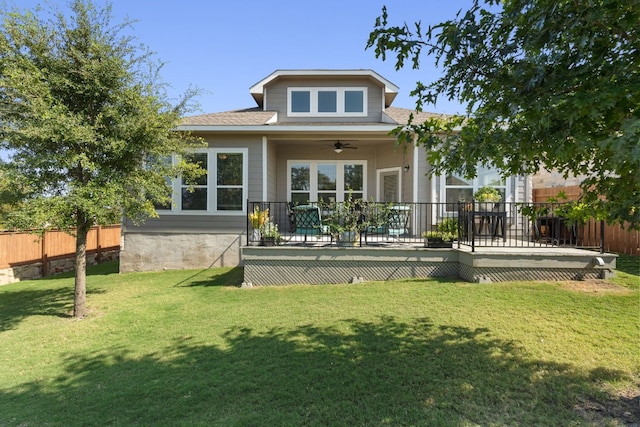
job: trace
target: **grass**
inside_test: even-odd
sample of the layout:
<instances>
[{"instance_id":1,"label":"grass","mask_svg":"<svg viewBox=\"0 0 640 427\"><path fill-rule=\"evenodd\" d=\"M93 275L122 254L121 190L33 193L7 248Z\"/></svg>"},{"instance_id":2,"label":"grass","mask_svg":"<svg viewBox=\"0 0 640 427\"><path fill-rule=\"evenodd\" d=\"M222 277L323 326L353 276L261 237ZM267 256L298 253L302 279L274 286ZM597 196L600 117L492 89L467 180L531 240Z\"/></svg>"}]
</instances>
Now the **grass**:
<instances>
[{"instance_id":1,"label":"grass","mask_svg":"<svg viewBox=\"0 0 640 427\"><path fill-rule=\"evenodd\" d=\"M72 318L73 278L65 276L0 286L0 426L81 425L293 425L428 425L451 426L492 425L621 425L637 422L639 370L639 298L637 260L624 258L614 286L568 286L556 283L510 283L481 285L444 280L409 280L351 285L291 286L240 289L242 269L222 269L117 275L116 263L91 268L88 280L90 316L80 322Z\"/></svg>"}]
</instances>

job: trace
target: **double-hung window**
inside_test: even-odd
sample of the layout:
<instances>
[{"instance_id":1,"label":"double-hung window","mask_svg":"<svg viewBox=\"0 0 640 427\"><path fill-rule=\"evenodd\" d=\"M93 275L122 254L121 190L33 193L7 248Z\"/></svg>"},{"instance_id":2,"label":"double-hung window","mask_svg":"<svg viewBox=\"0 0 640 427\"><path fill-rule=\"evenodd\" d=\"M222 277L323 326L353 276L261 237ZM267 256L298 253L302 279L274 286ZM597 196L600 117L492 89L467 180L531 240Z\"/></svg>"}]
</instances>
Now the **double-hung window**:
<instances>
[{"instance_id":1,"label":"double-hung window","mask_svg":"<svg viewBox=\"0 0 640 427\"><path fill-rule=\"evenodd\" d=\"M247 167L248 150L244 148L214 148L210 149L196 150L184 158L189 163L197 163L205 173L195 178L188 179L182 176L172 181L173 196L171 206L164 207L160 212L167 211L174 213L214 213L225 214L244 213L246 209L248 168Z\"/></svg>"},{"instance_id":2,"label":"double-hung window","mask_svg":"<svg viewBox=\"0 0 640 427\"><path fill-rule=\"evenodd\" d=\"M306 116L313 117L331 116L352 117L359 117L367 115L367 87L319 87L315 88L305 87L290 87L288 90L288 115L294 117L302 117Z\"/></svg>"}]
</instances>

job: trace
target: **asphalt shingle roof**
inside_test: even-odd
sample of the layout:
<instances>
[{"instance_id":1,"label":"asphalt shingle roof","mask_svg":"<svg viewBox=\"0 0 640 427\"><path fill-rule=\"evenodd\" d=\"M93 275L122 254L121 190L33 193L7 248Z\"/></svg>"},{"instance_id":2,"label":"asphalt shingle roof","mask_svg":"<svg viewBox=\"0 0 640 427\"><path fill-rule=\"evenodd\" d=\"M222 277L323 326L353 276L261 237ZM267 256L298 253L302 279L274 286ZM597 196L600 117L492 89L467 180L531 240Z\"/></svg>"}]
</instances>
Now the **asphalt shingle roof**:
<instances>
[{"instance_id":1,"label":"asphalt shingle roof","mask_svg":"<svg viewBox=\"0 0 640 427\"><path fill-rule=\"evenodd\" d=\"M185 126L193 125L214 126L249 126L254 125L258 126L267 124L267 122L277 114L273 111L264 111L258 107L224 112L206 114L188 117L183 118L181 124Z\"/></svg>"},{"instance_id":2,"label":"asphalt shingle roof","mask_svg":"<svg viewBox=\"0 0 640 427\"><path fill-rule=\"evenodd\" d=\"M312 123L289 122L287 123L269 123L276 115L276 111L264 111L259 107L223 112L206 114L182 118L182 126L260 126L270 124L287 125L297 125L306 124L313 125L324 124L320 122ZM384 113L393 122L383 121L372 123L325 123L328 125L334 126L342 124L352 125L391 124L407 124L410 114L414 113L414 123L419 123L434 117L445 117L441 114L424 112L416 112L409 109L394 107L389 107L385 109Z\"/></svg>"}]
</instances>

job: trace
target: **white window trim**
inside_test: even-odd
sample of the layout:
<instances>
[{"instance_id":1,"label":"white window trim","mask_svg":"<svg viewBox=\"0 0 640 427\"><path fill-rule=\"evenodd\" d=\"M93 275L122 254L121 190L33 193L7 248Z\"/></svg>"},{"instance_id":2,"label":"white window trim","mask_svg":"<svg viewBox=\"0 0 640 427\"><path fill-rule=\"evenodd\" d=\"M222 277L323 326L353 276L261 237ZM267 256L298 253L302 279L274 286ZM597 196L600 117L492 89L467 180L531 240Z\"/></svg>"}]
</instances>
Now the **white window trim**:
<instances>
[{"instance_id":1,"label":"white window trim","mask_svg":"<svg viewBox=\"0 0 640 427\"><path fill-rule=\"evenodd\" d=\"M287 115L291 117L367 117L368 94L367 87L289 87L287 90ZM318 112L318 92L323 91L337 91L337 112ZM363 91L363 112L345 112L345 104L344 99L346 91ZM292 92L299 91L310 91L310 112L294 112L291 110L292 104Z\"/></svg>"},{"instance_id":2,"label":"white window trim","mask_svg":"<svg viewBox=\"0 0 640 427\"><path fill-rule=\"evenodd\" d=\"M291 166L295 164L309 164L310 168L310 183L309 196L310 202L318 202L317 173L318 165L327 164L336 165L336 202L343 202L345 193L344 186L344 165L350 164L363 166L363 199L366 199L368 194L367 189L367 160L287 160L287 200L292 201L291 180Z\"/></svg>"},{"instance_id":3,"label":"white window trim","mask_svg":"<svg viewBox=\"0 0 640 427\"><path fill-rule=\"evenodd\" d=\"M439 178L441 184L439 194L440 192L440 200L442 208L443 213L445 208L446 198L446 192L447 188L465 188L472 187L472 194L474 194L482 187L479 183L477 177L471 180L471 186L457 185L446 185L446 179L448 175L440 175ZM504 186L491 186L496 188L505 187L505 200L502 202L513 202L515 197L512 188L512 181L511 177L506 177ZM467 200L469 201L464 202L471 202L471 200ZM448 215L452 212L447 212Z\"/></svg>"},{"instance_id":4,"label":"white window trim","mask_svg":"<svg viewBox=\"0 0 640 427\"><path fill-rule=\"evenodd\" d=\"M377 191L376 197L376 201L380 202L383 198L382 189L382 174L389 173L397 173L398 177L398 185L397 189L398 193L398 202L402 202L402 167L393 167L391 168L383 168L377 170L376 183Z\"/></svg>"},{"instance_id":5,"label":"white window trim","mask_svg":"<svg viewBox=\"0 0 640 427\"><path fill-rule=\"evenodd\" d=\"M184 215L188 216L195 215L245 216L247 212L248 178L248 148L212 148L194 149L192 153L208 153L207 164L208 164L207 179L207 210L195 210L183 211L181 208L182 182L181 177L172 180L172 205L171 209L157 209L158 214ZM243 154L243 162L242 166L243 170L242 197L242 210L235 211L223 210L216 210L217 184L216 185L217 173L217 164L216 160L219 153L237 154L238 153ZM172 159L174 163L178 160L174 155Z\"/></svg>"}]
</instances>

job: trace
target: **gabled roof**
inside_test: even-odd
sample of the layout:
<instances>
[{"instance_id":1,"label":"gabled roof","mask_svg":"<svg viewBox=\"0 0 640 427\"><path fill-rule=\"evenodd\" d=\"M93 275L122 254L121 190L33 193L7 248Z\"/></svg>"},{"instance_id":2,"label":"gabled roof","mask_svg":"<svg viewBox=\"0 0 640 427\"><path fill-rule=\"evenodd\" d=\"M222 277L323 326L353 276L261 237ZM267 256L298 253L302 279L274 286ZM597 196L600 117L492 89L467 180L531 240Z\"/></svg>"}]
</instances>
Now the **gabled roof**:
<instances>
[{"instance_id":1,"label":"gabled roof","mask_svg":"<svg viewBox=\"0 0 640 427\"><path fill-rule=\"evenodd\" d=\"M294 70L277 70L272 73L255 84L250 88L250 92L259 106L263 106L264 96L264 87L277 79L287 76L340 77L347 76L360 76L369 77L377 81L384 86L385 92L385 106L390 106L399 91L399 87L394 84L374 71L369 69L348 69L342 70L314 69Z\"/></svg>"}]
</instances>

